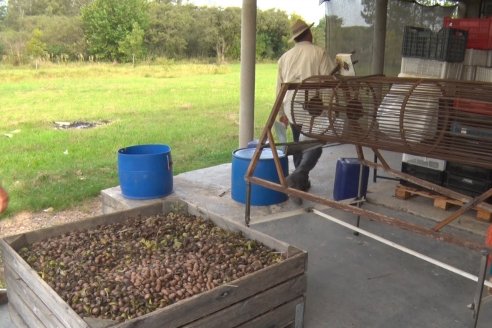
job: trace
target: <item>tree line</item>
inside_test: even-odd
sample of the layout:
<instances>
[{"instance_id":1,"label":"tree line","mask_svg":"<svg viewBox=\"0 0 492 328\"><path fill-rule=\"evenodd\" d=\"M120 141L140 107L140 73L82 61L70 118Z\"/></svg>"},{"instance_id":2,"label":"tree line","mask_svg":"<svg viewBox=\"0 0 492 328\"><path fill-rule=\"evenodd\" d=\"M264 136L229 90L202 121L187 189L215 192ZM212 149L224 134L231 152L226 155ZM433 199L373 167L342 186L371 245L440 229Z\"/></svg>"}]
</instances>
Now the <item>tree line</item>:
<instances>
[{"instance_id":1,"label":"tree line","mask_svg":"<svg viewBox=\"0 0 492 328\"><path fill-rule=\"evenodd\" d=\"M241 8L232 7L224 8L195 6L178 0L7 0L0 0L0 62L14 64L25 64L36 60L49 60L55 62L80 61L109 61L124 62L147 61L162 57L174 59L206 58L219 62L239 60L240 54ZM328 49L331 58L337 53L355 51L362 73L368 74L372 53L372 44L375 3L371 0L362 0L363 9L361 14L368 26L344 26L342 17L326 16L313 28L315 43ZM452 8L427 8L411 1L389 0L386 46L386 62L398 69L404 25L423 26L439 29L443 16L452 13ZM283 11L271 9L257 12L257 34L256 55L258 60L276 60L289 48L290 26L300 16L290 15Z\"/></svg>"},{"instance_id":2,"label":"tree line","mask_svg":"<svg viewBox=\"0 0 492 328\"><path fill-rule=\"evenodd\" d=\"M0 57L2 61L14 64L23 64L36 59L59 61L93 60L125 62L163 57L176 59L195 58L213 58L219 62L239 59L240 51L241 9L233 7L224 8L210 7L201 7L189 4L183 4L178 0L9 0L0 0ZM276 59L289 48L290 28L292 20L298 17L289 17L284 11L276 10L257 11L257 59Z\"/></svg>"}]
</instances>

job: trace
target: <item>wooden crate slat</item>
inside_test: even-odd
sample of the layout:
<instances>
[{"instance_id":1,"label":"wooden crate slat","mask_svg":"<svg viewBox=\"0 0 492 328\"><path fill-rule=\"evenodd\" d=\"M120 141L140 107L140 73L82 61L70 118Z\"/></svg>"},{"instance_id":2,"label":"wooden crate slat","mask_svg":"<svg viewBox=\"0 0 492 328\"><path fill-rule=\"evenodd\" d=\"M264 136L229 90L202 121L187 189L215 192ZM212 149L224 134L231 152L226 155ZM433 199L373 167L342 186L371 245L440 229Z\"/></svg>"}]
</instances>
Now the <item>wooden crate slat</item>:
<instances>
[{"instance_id":1,"label":"wooden crate slat","mask_svg":"<svg viewBox=\"0 0 492 328\"><path fill-rule=\"evenodd\" d=\"M260 327L279 328L283 328L290 325L293 325L295 321L295 315L296 307L300 304L304 303L304 297L300 297L296 299L286 303L256 318L238 326L235 328L255 328Z\"/></svg>"},{"instance_id":2,"label":"wooden crate slat","mask_svg":"<svg viewBox=\"0 0 492 328\"><path fill-rule=\"evenodd\" d=\"M111 327L117 324L118 322L113 320L107 319L102 319L89 317L85 317L83 318L91 328L104 328Z\"/></svg>"},{"instance_id":3,"label":"wooden crate slat","mask_svg":"<svg viewBox=\"0 0 492 328\"><path fill-rule=\"evenodd\" d=\"M23 320L28 327L35 328L45 328L47 327L33 311L31 307L27 304L25 302L14 287L14 288L9 287L8 292L9 300L9 304L19 315Z\"/></svg>"},{"instance_id":4,"label":"wooden crate slat","mask_svg":"<svg viewBox=\"0 0 492 328\"><path fill-rule=\"evenodd\" d=\"M54 328L63 327L63 325L43 302L21 279L6 263L5 267L6 279L8 289L9 296L11 292L13 292L20 296L23 299L29 301L29 307L32 312L43 322L46 327L52 327Z\"/></svg>"},{"instance_id":5,"label":"wooden crate slat","mask_svg":"<svg viewBox=\"0 0 492 328\"><path fill-rule=\"evenodd\" d=\"M305 266L307 255L306 253L300 253L293 257L258 271L234 281L227 285L218 286L212 290L194 296L148 314L128 321L115 326L119 328L139 327L154 328L165 326L167 328L178 327L198 319L211 313L221 310L229 305L237 302L301 274L305 272Z\"/></svg>"},{"instance_id":6,"label":"wooden crate slat","mask_svg":"<svg viewBox=\"0 0 492 328\"><path fill-rule=\"evenodd\" d=\"M9 313L11 321L14 323L15 327L20 328L29 328L21 317L17 312L17 311L11 303L9 303L8 306Z\"/></svg>"},{"instance_id":7,"label":"wooden crate slat","mask_svg":"<svg viewBox=\"0 0 492 328\"><path fill-rule=\"evenodd\" d=\"M297 277L249 298L241 302L237 303L187 325L182 328L213 328L217 327L230 328L251 320L260 314L268 311L282 304L287 300L291 300L304 294L306 287L306 276L302 275Z\"/></svg>"},{"instance_id":8,"label":"wooden crate slat","mask_svg":"<svg viewBox=\"0 0 492 328\"><path fill-rule=\"evenodd\" d=\"M2 250L4 258L4 263L8 263L10 267L38 296L67 328L87 328L89 327L53 289L18 255L4 240L0 240L0 246Z\"/></svg>"}]
</instances>

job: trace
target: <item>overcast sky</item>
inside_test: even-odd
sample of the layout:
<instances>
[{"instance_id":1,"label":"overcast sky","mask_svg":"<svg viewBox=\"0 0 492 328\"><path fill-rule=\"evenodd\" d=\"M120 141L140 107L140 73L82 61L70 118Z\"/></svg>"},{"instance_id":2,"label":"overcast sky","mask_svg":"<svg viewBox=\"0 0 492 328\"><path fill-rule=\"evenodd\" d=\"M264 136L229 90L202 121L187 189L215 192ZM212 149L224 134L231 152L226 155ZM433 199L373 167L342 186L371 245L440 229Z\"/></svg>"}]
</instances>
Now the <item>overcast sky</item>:
<instances>
[{"instance_id":1,"label":"overcast sky","mask_svg":"<svg viewBox=\"0 0 492 328\"><path fill-rule=\"evenodd\" d=\"M319 0L257 0L257 5L259 9L264 10L274 8L282 10L290 14L295 13L301 16L307 22L317 24L321 18L323 18L325 14L325 4L319 6ZM333 0L328 3L328 10L330 15L336 15L343 18L344 22L344 25L365 25L365 23L361 17L360 14L361 9L360 0ZM243 0L184 0L190 3L200 6L203 5L224 7L241 7Z\"/></svg>"}]
</instances>

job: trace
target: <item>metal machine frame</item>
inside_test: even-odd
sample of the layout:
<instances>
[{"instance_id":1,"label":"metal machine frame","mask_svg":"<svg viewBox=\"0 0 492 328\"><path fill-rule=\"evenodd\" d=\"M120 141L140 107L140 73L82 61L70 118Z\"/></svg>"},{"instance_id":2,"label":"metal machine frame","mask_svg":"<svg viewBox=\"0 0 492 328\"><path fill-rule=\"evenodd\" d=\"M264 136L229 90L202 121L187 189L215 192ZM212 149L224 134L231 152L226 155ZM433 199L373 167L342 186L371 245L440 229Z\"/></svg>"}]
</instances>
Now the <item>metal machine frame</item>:
<instances>
[{"instance_id":1,"label":"metal machine frame","mask_svg":"<svg viewBox=\"0 0 492 328\"><path fill-rule=\"evenodd\" d=\"M429 156L429 151L424 148L411 147L404 138L402 143L379 145L376 138L370 141L359 139L353 137L346 139L342 136L324 136L308 135L319 140L296 143L309 147L316 143L323 144L330 142L353 144L361 164L360 168L361 172L364 165L374 169L381 169L390 175L398 179L402 179L451 198L461 201L463 205L454 212L431 228L410 223L398 218L392 217L366 209L361 207L361 180L362 174L359 174L359 190L355 205L345 202L337 201L292 188L288 186L286 177L283 173L277 149L281 145L276 143L272 130L276 119L283 105L283 100L288 91L314 87L301 83L288 83L283 85L259 139L257 147L245 176L246 189L245 225L250 224L251 191L252 183L299 198L321 204L357 215L357 224L353 231L357 235L360 217L387 224L406 230L474 250L482 251L482 259L478 281L477 290L473 303L469 306L473 311L474 327L476 327L480 306L484 301L482 296L486 274L487 256L492 250L485 245L461 238L441 231L444 227L457 219L468 210L478 206L492 211L491 205L484 203L492 194L492 187L477 197L471 197L404 173L390 167L379 150L385 150L399 152L406 152L419 156ZM432 154L434 158L452 160L465 164L475 164L492 170L492 152L485 151L476 158L471 158L470 154L460 153L448 153L444 150L437 148L438 155ZM273 158L280 183L275 183L252 175L260 158L262 150L267 147L272 149ZM454 96L467 97L466 90L475 90L475 86L484 86L476 82L469 83L458 81L446 81L446 88L454 91L446 95L447 101L452 100ZM398 78L370 77L374 81L381 81L393 84L400 82ZM363 147L367 147L373 151L375 156L373 162L364 156ZM323 85L323 77L314 85L315 89ZM492 99L485 99L488 105L492 106ZM475 91L471 91L470 98L475 99ZM492 145L492 141L485 145L487 150ZM430 83L442 83L439 79ZM492 83L486 86L492 91ZM346 90L342 81L342 91ZM486 97L492 96L485 91ZM400 120L400 129L402 129L402 120ZM462 90L463 82L465 91L455 91ZM437 147L432 146L431 152ZM483 145L478 145L480 150Z\"/></svg>"}]
</instances>

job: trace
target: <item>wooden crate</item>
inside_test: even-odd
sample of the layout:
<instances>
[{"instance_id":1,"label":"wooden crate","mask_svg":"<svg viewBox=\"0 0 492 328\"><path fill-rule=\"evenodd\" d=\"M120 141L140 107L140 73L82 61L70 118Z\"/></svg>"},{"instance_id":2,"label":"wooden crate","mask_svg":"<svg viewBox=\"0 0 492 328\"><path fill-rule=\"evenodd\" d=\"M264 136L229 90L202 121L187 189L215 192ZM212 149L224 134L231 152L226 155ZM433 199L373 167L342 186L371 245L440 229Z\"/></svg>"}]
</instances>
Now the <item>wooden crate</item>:
<instances>
[{"instance_id":1,"label":"wooden crate","mask_svg":"<svg viewBox=\"0 0 492 328\"><path fill-rule=\"evenodd\" d=\"M2 239L0 243L3 252L10 312L12 320L19 327L89 328L102 327L134 328L143 327L149 328L158 327L279 327L303 327L303 322L306 286L307 253L285 243L237 223L204 211L178 199L173 199L163 203L100 216L55 227L35 231ZM210 219L218 226L230 231L241 231L245 237L259 242L286 255L285 260L240 278L228 284L217 287L142 316L120 323L114 321L80 317L18 254L17 250L34 242L60 235L67 232L78 231L99 225L120 222L137 215L148 216L177 210L183 213Z\"/></svg>"}]
</instances>

